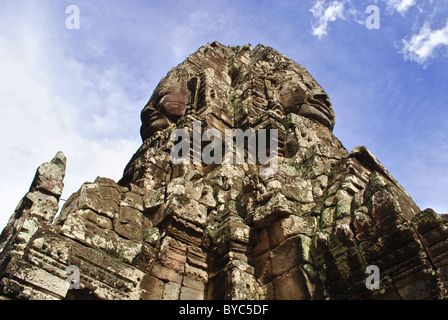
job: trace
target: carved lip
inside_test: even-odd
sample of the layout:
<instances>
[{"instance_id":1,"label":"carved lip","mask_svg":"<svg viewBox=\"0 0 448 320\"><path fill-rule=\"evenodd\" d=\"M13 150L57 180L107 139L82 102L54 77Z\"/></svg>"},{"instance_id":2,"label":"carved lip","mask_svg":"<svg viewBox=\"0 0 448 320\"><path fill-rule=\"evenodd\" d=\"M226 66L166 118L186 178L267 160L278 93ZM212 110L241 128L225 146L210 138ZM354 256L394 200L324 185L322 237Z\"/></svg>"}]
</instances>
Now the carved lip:
<instances>
[{"instance_id":1,"label":"carved lip","mask_svg":"<svg viewBox=\"0 0 448 320\"><path fill-rule=\"evenodd\" d=\"M166 95L159 101L162 103L174 103L185 104L185 95L181 93L170 93Z\"/></svg>"},{"instance_id":2,"label":"carved lip","mask_svg":"<svg viewBox=\"0 0 448 320\"><path fill-rule=\"evenodd\" d=\"M333 117L329 116L327 112L323 110L322 106L319 104L320 105L314 104L306 104L302 105L298 114L315 120L322 124L330 129L334 128L333 127Z\"/></svg>"},{"instance_id":3,"label":"carved lip","mask_svg":"<svg viewBox=\"0 0 448 320\"><path fill-rule=\"evenodd\" d=\"M183 116L185 113L186 108L185 99L185 95L181 93L170 93L166 95L160 100L161 105L162 104L165 111L168 116Z\"/></svg>"}]
</instances>

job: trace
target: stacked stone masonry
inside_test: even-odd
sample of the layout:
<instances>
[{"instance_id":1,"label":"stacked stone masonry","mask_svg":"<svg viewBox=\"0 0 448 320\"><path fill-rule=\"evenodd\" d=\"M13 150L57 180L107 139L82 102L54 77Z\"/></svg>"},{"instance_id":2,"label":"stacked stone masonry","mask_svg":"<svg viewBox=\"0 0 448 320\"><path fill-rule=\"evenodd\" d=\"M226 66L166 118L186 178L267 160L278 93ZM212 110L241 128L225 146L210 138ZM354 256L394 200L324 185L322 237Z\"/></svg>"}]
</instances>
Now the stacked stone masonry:
<instances>
[{"instance_id":1,"label":"stacked stone masonry","mask_svg":"<svg viewBox=\"0 0 448 320\"><path fill-rule=\"evenodd\" d=\"M357 147L349 153L332 133L336 118L329 97L305 68L271 48L263 46L228 47L215 42L201 48L172 70L162 79L141 114L143 143L129 162L120 181L99 177L92 183L88 181L66 201L58 214L66 164L66 158L60 151L52 161L40 166L29 191L20 203L0 236L0 298L7 299L164 299L168 300L237 299L446 299L448 295L448 218L429 209L421 211L402 187L366 147ZM258 164L173 164L170 153L175 143L169 138L175 128L185 128L194 136L193 120L201 122L201 130L215 129L224 134L226 129L277 129L279 166L274 175L260 173ZM380 289L370 290L366 287L366 267L376 265L381 272ZM79 267L80 289L69 289L67 266Z\"/></svg>"}]
</instances>

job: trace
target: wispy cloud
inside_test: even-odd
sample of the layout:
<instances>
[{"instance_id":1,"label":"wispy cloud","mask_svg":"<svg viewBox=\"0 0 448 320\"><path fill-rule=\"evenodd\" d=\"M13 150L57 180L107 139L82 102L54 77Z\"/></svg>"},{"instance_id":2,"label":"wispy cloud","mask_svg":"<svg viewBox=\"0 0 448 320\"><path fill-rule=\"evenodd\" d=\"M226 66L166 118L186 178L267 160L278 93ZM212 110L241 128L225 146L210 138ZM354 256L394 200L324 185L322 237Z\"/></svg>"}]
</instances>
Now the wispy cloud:
<instances>
[{"instance_id":1,"label":"wispy cloud","mask_svg":"<svg viewBox=\"0 0 448 320\"><path fill-rule=\"evenodd\" d=\"M310 11L316 19L318 23L313 23L312 27L314 35L320 38L328 34L329 22L333 22L339 19L345 20L346 18L344 14L345 6L345 1L333 1L328 3L324 0L318 0L313 6Z\"/></svg>"},{"instance_id":2,"label":"wispy cloud","mask_svg":"<svg viewBox=\"0 0 448 320\"><path fill-rule=\"evenodd\" d=\"M353 2L349 0L335 0L331 1L323 0L316 0L310 10L315 20L312 24L312 34L318 37L319 39L328 34L330 23L340 20L345 20L350 19L360 24L364 24L365 15L364 17L366 5L372 4L367 1L361 1ZM411 8L417 4L416 0L381 0L385 3L387 12L390 14L398 13L402 15L406 14L409 10ZM374 4L379 4L379 0L374 0Z\"/></svg>"},{"instance_id":3,"label":"wispy cloud","mask_svg":"<svg viewBox=\"0 0 448 320\"><path fill-rule=\"evenodd\" d=\"M421 64L425 64L428 60L434 56L439 48L448 47L448 21L447 19L445 26L440 29L432 30L429 22L425 22L425 23L418 33L410 37L410 39L403 39L403 48L402 52L406 59L417 62Z\"/></svg>"},{"instance_id":4,"label":"wispy cloud","mask_svg":"<svg viewBox=\"0 0 448 320\"><path fill-rule=\"evenodd\" d=\"M413 61L425 66L430 59L437 57L441 49L448 47L448 19L440 29L430 27L433 25L440 24L441 19L446 19L446 15L442 17L448 6L448 0L438 2L432 1L419 3L415 0L372 0L379 8L381 14L385 13L387 17L382 20L391 24L391 19L398 19L397 25L407 26L399 39L392 39L391 47L399 43L399 52L405 60ZM314 0L312 7L308 10L312 13L314 20L312 23L312 34L320 39L329 34L330 24L337 21L348 20L357 22L359 24L363 25L366 18L365 11L365 7L369 4L368 0L353 2L350 0ZM421 25L421 21L425 21L422 27L416 31L416 27Z\"/></svg>"},{"instance_id":5,"label":"wispy cloud","mask_svg":"<svg viewBox=\"0 0 448 320\"><path fill-rule=\"evenodd\" d=\"M60 27L53 29L58 35L54 36L48 31L49 25L48 20L49 10L43 11L31 4L21 12L17 11L18 6L8 12L17 20L13 24L5 14L0 21L0 29L9 31L0 34L0 71L0 128L2 155L0 159L0 176L2 181L7 181L7 188L0 193L0 230L4 225L21 198L28 190L38 165L51 160L57 151L63 151L68 159L68 164L63 199L76 191L84 181L91 181L98 175L119 179L127 162L140 144L139 136L123 135L124 127L132 122L128 114L135 113L138 122L138 111L144 102L135 101L123 85L123 80L127 78L125 70L119 66L113 67L97 63L95 67L79 61L67 52L67 43L63 43L62 39L77 36L64 28L64 19L61 19Z\"/></svg>"},{"instance_id":6,"label":"wispy cloud","mask_svg":"<svg viewBox=\"0 0 448 320\"><path fill-rule=\"evenodd\" d=\"M416 4L416 0L383 0L386 4L388 9L392 11L395 11L403 15L412 7Z\"/></svg>"}]
</instances>

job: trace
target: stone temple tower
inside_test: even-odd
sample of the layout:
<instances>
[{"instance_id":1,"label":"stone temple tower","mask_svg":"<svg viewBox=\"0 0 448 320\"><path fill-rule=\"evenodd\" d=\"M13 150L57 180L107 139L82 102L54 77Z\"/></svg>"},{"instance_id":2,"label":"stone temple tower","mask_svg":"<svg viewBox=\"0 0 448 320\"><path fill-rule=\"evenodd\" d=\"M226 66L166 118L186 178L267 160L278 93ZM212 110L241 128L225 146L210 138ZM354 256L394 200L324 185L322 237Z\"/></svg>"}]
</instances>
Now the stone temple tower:
<instances>
[{"instance_id":1,"label":"stone temple tower","mask_svg":"<svg viewBox=\"0 0 448 320\"><path fill-rule=\"evenodd\" d=\"M171 71L161 80L141 114L141 135L143 143L129 162L119 182L99 176L94 182L86 182L64 204L58 216L66 163L65 155L58 153L53 160L40 166L29 191L23 198L0 236L0 297L6 299L208 299L212 300L231 299L446 299L448 295L448 218L429 209L421 211L404 189L366 147L360 146L349 152L332 133L336 118L329 97L305 68L273 49L262 45L225 46L215 42L204 46ZM204 137L206 130L223 135L235 129L255 131L255 140L244 142L243 160L248 160L251 148L262 154L271 149L277 162L274 171L261 171L266 164L256 161L206 163L200 156L209 144ZM189 135L187 162L174 163L171 152L178 141L172 138L177 128ZM265 132L268 142L265 150L252 142L262 140L261 132ZM237 152L234 146L226 149L236 160ZM217 147L212 153L224 157Z\"/></svg>"}]
</instances>

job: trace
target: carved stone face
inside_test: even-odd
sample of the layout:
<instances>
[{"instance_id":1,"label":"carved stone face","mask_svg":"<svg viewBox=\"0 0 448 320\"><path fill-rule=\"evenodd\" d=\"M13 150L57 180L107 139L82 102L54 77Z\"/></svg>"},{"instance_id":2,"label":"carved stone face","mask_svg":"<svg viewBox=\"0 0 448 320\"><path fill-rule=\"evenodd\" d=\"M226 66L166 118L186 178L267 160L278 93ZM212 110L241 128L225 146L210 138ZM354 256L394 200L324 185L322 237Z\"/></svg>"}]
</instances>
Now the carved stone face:
<instances>
[{"instance_id":1,"label":"carved stone face","mask_svg":"<svg viewBox=\"0 0 448 320\"><path fill-rule=\"evenodd\" d=\"M160 93L156 91L151 98L147 105L142 112L142 124L141 133L143 140L144 140L152 136L155 132L164 130L169 127L171 123L176 123L178 119L185 115L187 107L187 93L186 89L181 87L178 85L167 85L166 81L162 80L158 87L164 89Z\"/></svg>"},{"instance_id":2,"label":"carved stone face","mask_svg":"<svg viewBox=\"0 0 448 320\"><path fill-rule=\"evenodd\" d=\"M303 67L271 48L258 45L254 50L250 46L238 47L228 47L214 43L201 48L184 62L172 70L168 74L159 84L141 115L142 121L141 134L144 141L155 133L165 129L188 113L200 117L207 122L206 126L222 129L215 123L222 122L227 126L247 127L257 122L257 118L272 110L279 112L281 117L294 113L314 120L332 130L336 121L329 97L309 73Z\"/></svg>"},{"instance_id":3,"label":"carved stone face","mask_svg":"<svg viewBox=\"0 0 448 320\"><path fill-rule=\"evenodd\" d=\"M317 121L330 129L333 129L335 122L335 115L332 109L330 100L328 96L313 79L308 80L308 81L297 78L293 79L289 75L285 75L276 81L282 83L276 87L278 88L273 87L271 82L270 90L278 92L271 95L277 95L277 101L283 108L285 114L294 113L310 118Z\"/></svg>"}]
</instances>

